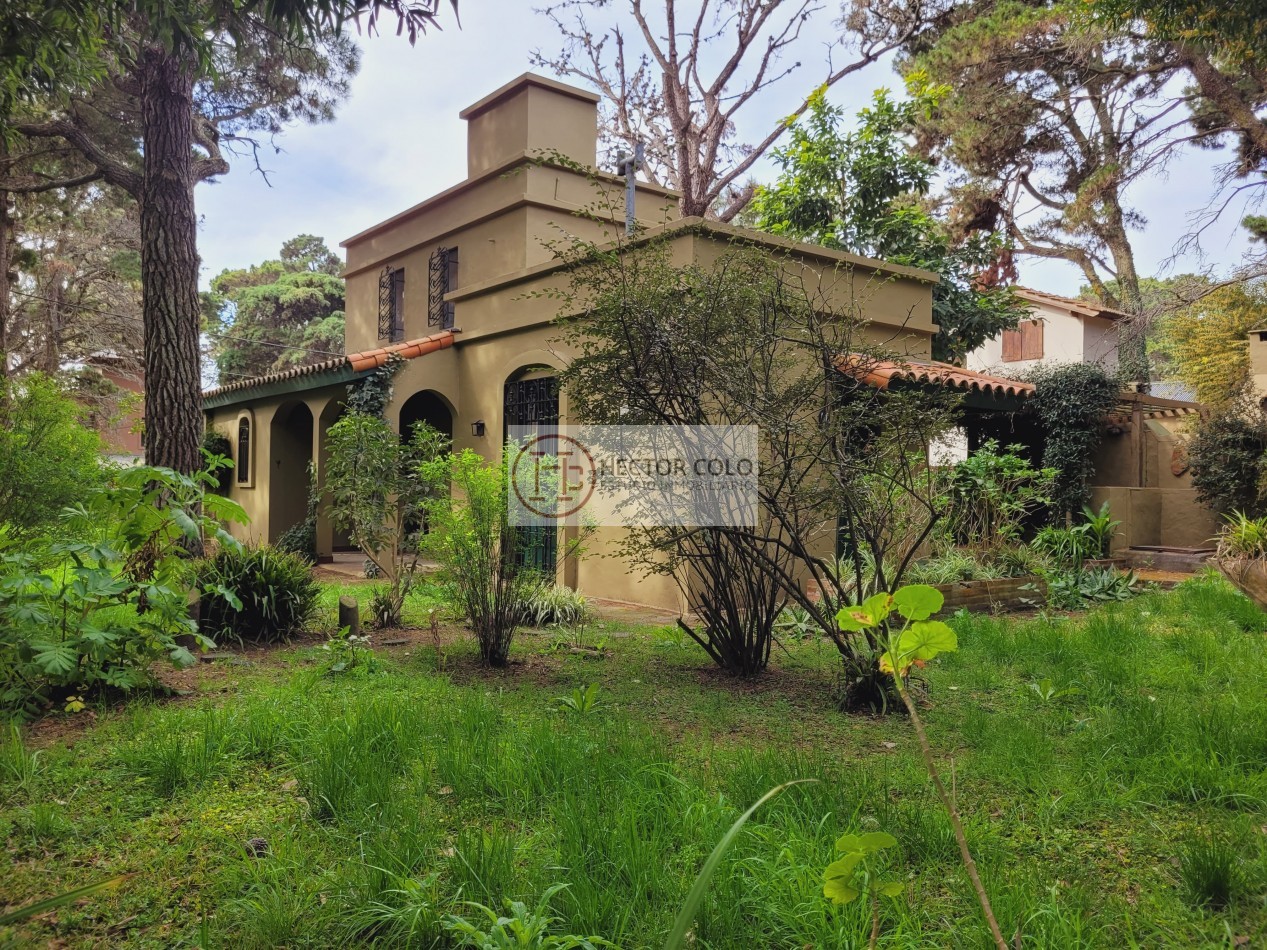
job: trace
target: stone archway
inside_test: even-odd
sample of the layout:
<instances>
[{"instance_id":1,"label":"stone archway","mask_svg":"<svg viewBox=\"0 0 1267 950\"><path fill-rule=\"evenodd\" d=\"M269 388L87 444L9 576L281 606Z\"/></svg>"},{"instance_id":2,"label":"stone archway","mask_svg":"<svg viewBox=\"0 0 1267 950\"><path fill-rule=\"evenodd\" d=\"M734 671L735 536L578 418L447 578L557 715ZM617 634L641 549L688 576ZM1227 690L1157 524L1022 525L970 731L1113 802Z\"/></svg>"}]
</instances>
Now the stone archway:
<instances>
[{"instance_id":1,"label":"stone archway","mask_svg":"<svg viewBox=\"0 0 1267 950\"><path fill-rule=\"evenodd\" d=\"M452 439L454 432L454 412L445 399L433 390L421 390L408 398L401 407L398 422L398 430L402 439L407 439L411 436L413 427L420 422L428 425Z\"/></svg>"},{"instance_id":2,"label":"stone archway","mask_svg":"<svg viewBox=\"0 0 1267 950\"><path fill-rule=\"evenodd\" d=\"M289 529L305 519L310 490L309 466L313 459L313 442L314 422L312 412L304 402L284 403L274 414L270 428L268 528L268 542L275 543Z\"/></svg>"}]
</instances>

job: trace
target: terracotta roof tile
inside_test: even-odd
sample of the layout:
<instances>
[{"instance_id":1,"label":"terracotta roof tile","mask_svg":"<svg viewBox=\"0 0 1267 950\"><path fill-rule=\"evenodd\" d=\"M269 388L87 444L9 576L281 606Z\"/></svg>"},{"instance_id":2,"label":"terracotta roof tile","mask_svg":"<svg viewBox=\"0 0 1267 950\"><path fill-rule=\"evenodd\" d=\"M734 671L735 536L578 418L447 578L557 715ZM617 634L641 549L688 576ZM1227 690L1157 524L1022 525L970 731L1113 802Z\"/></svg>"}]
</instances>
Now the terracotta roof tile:
<instances>
[{"instance_id":1,"label":"terracotta roof tile","mask_svg":"<svg viewBox=\"0 0 1267 950\"><path fill-rule=\"evenodd\" d=\"M1104 306L1087 300L1067 297L1016 285L1013 290L1018 297L1034 303L1054 305L1084 316L1097 316L1113 320L1128 316L1122 311Z\"/></svg>"},{"instance_id":2,"label":"terracotta roof tile","mask_svg":"<svg viewBox=\"0 0 1267 950\"><path fill-rule=\"evenodd\" d=\"M318 363L231 383L205 391L202 395L204 399L226 393L246 391L256 387L306 376L335 372L349 368L358 373L378 368L386 364L391 355L396 354L405 359L413 359L452 346L454 342L454 331L444 330L426 337L336 358Z\"/></svg>"},{"instance_id":3,"label":"terracotta roof tile","mask_svg":"<svg viewBox=\"0 0 1267 950\"><path fill-rule=\"evenodd\" d=\"M885 360L871 360L858 354L851 354L840 359L838 366L842 372L851 373L869 385L886 390L894 380L903 380L989 394L995 396L1010 395L1028 398L1036 388L1030 383L982 373L936 361L917 359L899 361Z\"/></svg>"}]
</instances>

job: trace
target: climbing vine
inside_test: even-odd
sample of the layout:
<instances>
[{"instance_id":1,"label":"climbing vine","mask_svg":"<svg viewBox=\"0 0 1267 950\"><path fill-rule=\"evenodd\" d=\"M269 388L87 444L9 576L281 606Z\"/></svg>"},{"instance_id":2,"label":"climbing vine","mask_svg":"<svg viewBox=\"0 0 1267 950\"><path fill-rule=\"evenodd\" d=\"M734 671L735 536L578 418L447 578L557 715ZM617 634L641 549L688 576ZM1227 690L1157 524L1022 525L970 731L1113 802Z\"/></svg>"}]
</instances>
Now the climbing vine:
<instances>
[{"instance_id":1,"label":"climbing vine","mask_svg":"<svg viewBox=\"0 0 1267 950\"><path fill-rule=\"evenodd\" d=\"M1096 364L1076 363L1066 365L1038 367L1029 375L1037 390L1028 404L1043 426L1045 441L1043 468L1056 469L1057 475L1051 493L1053 518L1062 518L1066 513L1079 511L1090 498L1090 480L1093 474L1092 457L1102 438L1105 417L1115 404L1119 394L1119 384Z\"/></svg>"},{"instance_id":2,"label":"climbing vine","mask_svg":"<svg viewBox=\"0 0 1267 950\"><path fill-rule=\"evenodd\" d=\"M382 418L393 394L393 379L405 362L397 354L391 354L384 365L375 370L351 388L345 403L348 411Z\"/></svg>"}]
</instances>

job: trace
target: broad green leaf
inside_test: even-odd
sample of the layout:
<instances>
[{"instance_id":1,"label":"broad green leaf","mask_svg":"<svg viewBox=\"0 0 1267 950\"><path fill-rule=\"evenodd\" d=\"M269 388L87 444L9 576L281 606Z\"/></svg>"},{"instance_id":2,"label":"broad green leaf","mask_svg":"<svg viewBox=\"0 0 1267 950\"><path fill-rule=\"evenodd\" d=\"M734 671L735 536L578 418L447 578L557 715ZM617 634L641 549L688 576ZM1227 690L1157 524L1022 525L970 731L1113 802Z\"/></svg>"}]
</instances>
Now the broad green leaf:
<instances>
[{"instance_id":1,"label":"broad green leaf","mask_svg":"<svg viewBox=\"0 0 1267 950\"><path fill-rule=\"evenodd\" d=\"M837 620L840 630L854 632L874 627L887 618L892 608L892 596L886 593L879 593L869 598L859 605L846 606L838 612Z\"/></svg>"},{"instance_id":2,"label":"broad green leaf","mask_svg":"<svg viewBox=\"0 0 1267 950\"><path fill-rule=\"evenodd\" d=\"M904 618L914 621L925 620L941 610L944 603L944 597L942 593L930 585L916 584L903 587L893 594L893 605Z\"/></svg>"},{"instance_id":3,"label":"broad green leaf","mask_svg":"<svg viewBox=\"0 0 1267 950\"><path fill-rule=\"evenodd\" d=\"M846 834L838 838L835 844L836 850L843 853L849 853L862 852L862 848L861 837L855 834Z\"/></svg>"},{"instance_id":4,"label":"broad green leaf","mask_svg":"<svg viewBox=\"0 0 1267 950\"><path fill-rule=\"evenodd\" d=\"M835 878L825 881L823 888L824 896L828 898L834 903L840 905L851 903L858 898L861 892L842 878Z\"/></svg>"},{"instance_id":5,"label":"broad green leaf","mask_svg":"<svg viewBox=\"0 0 1267 950\"><path fill-rule=\"evenodd\" d=\"M904 892L905 886L903 882L885 882L878 885L877 890L886 897L895 898L899 896Z\"/></svg>"},{"instance_id":6,"label":"broad green leaf","mask_svg":"<svg viewBox=\"0 0 1267 950\"><path fill-rule=\"evenodd\" d=\"M899 642L899 651L905 659L929 660L941 653L955 651L957 647L957 638L954 630L945 623L940 621L924 620L913 623L903 633Z\"/></svg>"},{"instance_id":7,"label":"broad green leaf","mask_svg":"<svg viewBox=\"0 0 1267 950\"><path fill-rule=\"evenodd\" d=\"M869 853L896 846L898 842L894 836L885 832L869 832L860 837L862 850Z\"/></svg>"},{"instance_id":8,"label":"broad green leaf","mask_svg":"<svg viewBox=\"0 0 1267 950\"><path fill-rule=\"evenodd\" d=\"M36 651L33 659L35 664L51 676L63 676L73 672L76 666L77 655L73 646L64 643L54 644L42 643L33 645Z\"/></svg>"},{"instance_id":9,"label":"broad green leaf","mask_svg":"<svg viewBox=\"0 0 1267 950\"><path fill-rule=\"evenodd\" d=\"M832 862L824 869L823 875L825 880L840 878L850 879L859 864L866 856L860 851L854 851L848 853Z\"/></svg>"},{"instance_id":10,"label":"broad green leaf","mask_svg":"<svg viewBox=\"0 0 1267 950\"><path fill-rule=\"evenodd\" d=\"M197 523L184 511L179 508L169 508L172 519L187 539L194 540L200 538L201 534Z\"/></svg>"}]
</instances>

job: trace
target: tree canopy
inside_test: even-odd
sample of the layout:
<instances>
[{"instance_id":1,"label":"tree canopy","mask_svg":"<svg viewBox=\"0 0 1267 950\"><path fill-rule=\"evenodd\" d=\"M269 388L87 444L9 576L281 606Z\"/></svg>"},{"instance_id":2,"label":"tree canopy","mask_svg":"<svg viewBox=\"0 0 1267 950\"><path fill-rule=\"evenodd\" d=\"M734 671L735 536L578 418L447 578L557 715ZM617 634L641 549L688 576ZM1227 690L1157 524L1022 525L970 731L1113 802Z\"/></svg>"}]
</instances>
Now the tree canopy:
<instances>
[{"instance_id":1,"label":"tree canopy","mask_svg":"<svg viewBox=\"0 0 1267 950\"><path fill-rule=\"evenodd\" d=\"M1260 280L1249 283L1224 285L1213 290L1195 302L1167 316L1159 327L1158 345L1168 359L1171 374L1192 388L1198 401L1219 409L1229 406L1244 392L1250 373L1248 335L1251 330L1267 325L1267 289Z\"/></svg>"},{"instance_id":2,"label":"tree canopy","mask_svg":"<svg viewBox=\"0 0 1267 950\"><path fill-rule=\"evenodd\" d=\"M340 261L318 236L300 235L284 243L278 258L245 268L224 270L211 281L211 291L203 297L216 369L225 383L235 378L256 376L291 366L309 365L343 354L345 293Z\"/></svg>"},{"instance_id":3,"label":"tree canopy","mask_svg":"<svg viewBox=\"0 0 1267 950\"><path fill-rule=\"evenodd\" d=\"M772 153L781 173L772 185L760 187L745 217L757 227L778 234L868 256L932 270L942 278L933 291L933 317L941 328L933 347L938 359L958 360L981 343L1016 324L1028 311L1000 280L1005 274L1009 251L1000 236L985 230L957 236L929 198L935 173L935 163L915 151L912 135L919 117L930 112L949 89L928 84L922 74L913 74L908 81L909 98L900 101L883 88L874 95L872 105L860 111L855 131L843 131L844 111L828 103L823 88L812 95L807 117L791 126L789 142Z\"/></svg>"}]
</instances>

